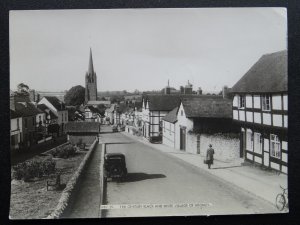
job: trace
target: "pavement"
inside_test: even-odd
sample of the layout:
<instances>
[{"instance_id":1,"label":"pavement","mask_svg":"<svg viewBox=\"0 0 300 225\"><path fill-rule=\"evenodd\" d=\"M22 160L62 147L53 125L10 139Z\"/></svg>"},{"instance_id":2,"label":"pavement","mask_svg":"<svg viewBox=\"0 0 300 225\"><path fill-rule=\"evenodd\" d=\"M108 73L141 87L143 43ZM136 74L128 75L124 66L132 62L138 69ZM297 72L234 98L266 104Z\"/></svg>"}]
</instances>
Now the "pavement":
<instances>
[{"instance_id":1,"label":"pavement","mask_svg":"<svg viewBox=\"0 0 300 225\"><path fill-rule=\"evenodd\" d=\"M68 211L63 216L63 218L100 218L100 184L99 180L100 174L100 160L102 145L98 144L91 156L91 158L87 165L87 167L84 171L79 182L78 187L80 187L74 194L70 203Z\"/></svg>"},{"instance_id":2,"label":"pavement","mask_svg":"<svg viewBox=\"0 0 300 225\"><path fill-rule=\"evenodd\" d=\"M251 165L243 164L244 160L239 159L235 161L229 162L222 162L214 159L214 163L211 168L212 169L208 169L206 164L203 163L204 157L194 154L177 150L162 144L153 144L141 137L135 136L126 132L122 132L124 135L151 147L166 154L173 156L186 162L195 167L202 169L208 173L213 175L223 180L224 181L234 185L239 188L256 196L274 205L277 194L282 192L280 185L286 188L288 182L287 175L279 173L273 171L263 170L259 167Z\"/></svg>"}]
</instances>

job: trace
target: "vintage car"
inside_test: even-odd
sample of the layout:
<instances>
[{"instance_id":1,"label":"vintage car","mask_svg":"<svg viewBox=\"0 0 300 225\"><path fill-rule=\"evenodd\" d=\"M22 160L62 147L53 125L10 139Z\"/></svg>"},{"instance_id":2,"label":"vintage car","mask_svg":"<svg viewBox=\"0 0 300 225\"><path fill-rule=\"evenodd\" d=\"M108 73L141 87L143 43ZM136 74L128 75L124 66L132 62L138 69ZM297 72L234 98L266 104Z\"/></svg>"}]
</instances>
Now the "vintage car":
<instances>
[{"instance_id":1,"label":"vintage car","mask_svg":"<svg viewBox=\"0 0 300 225\"><path fill-rule=\"evenodd\" d=\"M107 180L107 178L111 178L114 179L116 178L123 181L127 174L127 170L126 166L125 155L120 153L106 153L104 159L104 179Z\"/></svg>"}]
</instances>

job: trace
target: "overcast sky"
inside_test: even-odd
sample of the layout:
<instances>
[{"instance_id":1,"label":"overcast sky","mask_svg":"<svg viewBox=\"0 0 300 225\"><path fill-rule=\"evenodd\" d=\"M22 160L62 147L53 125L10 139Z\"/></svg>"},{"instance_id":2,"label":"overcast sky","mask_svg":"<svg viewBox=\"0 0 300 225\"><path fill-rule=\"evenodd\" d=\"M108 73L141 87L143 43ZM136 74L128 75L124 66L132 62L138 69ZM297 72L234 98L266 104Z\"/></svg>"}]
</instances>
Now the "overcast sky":
<instances>
[{"instance_id":1,"label":"overcast sky","mask_svg":"<svg viewBox=\"0 0 300 225\"><path fill-rule=\"evenodd\" d=\"M122 9L100 10L54 10L10 11L10 82L10 89L16 89L17 84L23 82L33 89L51 91L60 91L67 90L76 85L84 85L84 77L88 68L89 48L92 47L94 66L98 80L98 91L115 90L123 90L132 91L136 89L142 91L147 90L162 89L170 78L170 85L178 89L180 85L185 85L189 79L196 90L199 86L205 91L220 91L223 85L233 86L263 54L279 51L287 48L287 27L286 10L282 8L222 8L206 9L201 9Z\"/></svg>"}]
</instances>

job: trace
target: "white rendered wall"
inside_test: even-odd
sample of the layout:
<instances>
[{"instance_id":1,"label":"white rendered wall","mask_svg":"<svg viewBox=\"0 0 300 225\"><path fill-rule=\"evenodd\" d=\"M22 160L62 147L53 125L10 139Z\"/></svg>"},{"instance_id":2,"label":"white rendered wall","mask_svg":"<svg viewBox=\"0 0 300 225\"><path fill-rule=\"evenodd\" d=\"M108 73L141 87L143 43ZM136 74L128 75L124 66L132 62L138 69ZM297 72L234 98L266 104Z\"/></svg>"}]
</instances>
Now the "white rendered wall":
<instances>
[{"instance_id":1,"label":"white rendered wall","mask_svg":"<svg viewBox=\"0 0 300 225\"><path fill-rule=\"evenodd\" d=\"M254 95L254 108L259 109L261 108L261 103L260 102L261 100L259 95Z\"/></svg>"},{"instance_id":2,"label":"white rendered wall","mask_svg":"<svg viewBox=\"0 0 300 225\"><path fill-rule=\"evenodd\" d=\"M277 110L281 110L282 108L281 95L273 95L272 98L272 109Z\"/></svg>"},{"instance_id":3,"label":"white rendered wall","mask_svg":"<svg viewBox=\"0 0 300 225\"><path fill-rule=\"evenodd\" d=\"M252 96L250 95L246 95L246 107L248 108L252 108L253 107L252 104Z\"/></svg>"}]
</instances>

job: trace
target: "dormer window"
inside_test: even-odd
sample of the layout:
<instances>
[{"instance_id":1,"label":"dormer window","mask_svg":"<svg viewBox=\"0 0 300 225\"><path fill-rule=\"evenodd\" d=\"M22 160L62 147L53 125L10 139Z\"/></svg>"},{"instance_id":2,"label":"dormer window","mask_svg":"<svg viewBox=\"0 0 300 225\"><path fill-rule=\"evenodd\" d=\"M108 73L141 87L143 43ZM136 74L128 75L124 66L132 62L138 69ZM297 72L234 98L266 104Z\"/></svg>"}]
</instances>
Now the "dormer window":
<instances>
[{"instance_id":1,"label":"dormer window","mask_svg":"<svg viewBox=\"0 0 300 225\"><path fill-rule=\"evenodd\" d=\"M239 95L238 98L238 108L241 109L245 108L245 96L243 96Z\"/></svg>"},{"instance_id":2,"label":"dormer window","mask_svg":"<svg viewBox=\"0 0 300 225\"><path fill-rule=\"evenodd\" d=\"M265 111L270 111L270 95L262 95L262 110Z\"/></svg>"}]
</instances>

